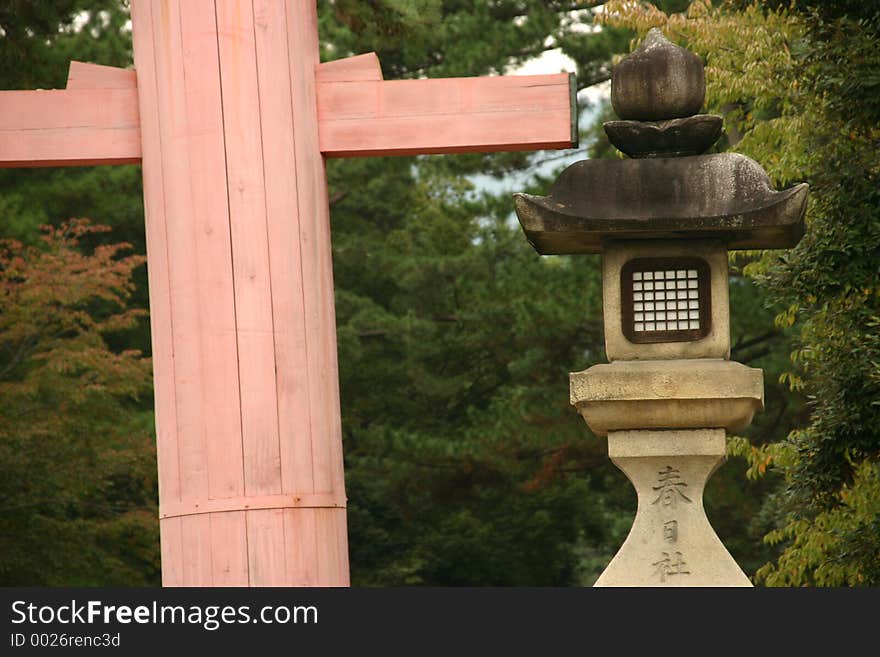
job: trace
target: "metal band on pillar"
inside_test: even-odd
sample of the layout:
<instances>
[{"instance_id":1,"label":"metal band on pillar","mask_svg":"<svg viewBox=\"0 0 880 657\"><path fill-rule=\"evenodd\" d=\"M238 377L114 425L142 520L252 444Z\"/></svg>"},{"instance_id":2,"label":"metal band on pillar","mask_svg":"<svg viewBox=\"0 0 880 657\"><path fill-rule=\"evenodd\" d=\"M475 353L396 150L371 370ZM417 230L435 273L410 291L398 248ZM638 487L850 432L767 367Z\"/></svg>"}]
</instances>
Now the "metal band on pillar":
<instances>
[{"instance_id":1,"label":"metal band on pillar","mask_svg":"<svg viewBox=\"0 0 880 657\"><path fill-rule=\"evenodd\" d=\"M305 493L303 494L292 494L240 497L179 502L171 502L160 505L159 515L160 519L203 514L232 512L250 510L279 509L314 508L338 508L342 509L346 507L346 500L334 494L323 494Z\"/></svg>"}]
</instances>

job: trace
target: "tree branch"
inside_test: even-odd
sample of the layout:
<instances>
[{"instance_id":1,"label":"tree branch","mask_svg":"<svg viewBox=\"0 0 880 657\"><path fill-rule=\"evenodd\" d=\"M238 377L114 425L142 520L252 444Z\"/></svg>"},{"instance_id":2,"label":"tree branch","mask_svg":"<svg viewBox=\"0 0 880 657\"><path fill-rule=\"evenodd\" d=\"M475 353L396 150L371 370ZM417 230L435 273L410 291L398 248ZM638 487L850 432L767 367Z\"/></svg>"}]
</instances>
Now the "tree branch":
<instances>
[{"instance_id":1,"label":"tree branch","mask_svg":"<svg viewBox=\"0 0 880 657\"><path fill-rule=\"evenodd\" d=\"M740 339L731 349L731 356L739 353L748 348L774 339L781 336L780 331L772 330L748 340Z\"/></svg>"},{"instance_id":2,"label":"tree branch","mask_svg":"<svg viewBox=\"0 0 880 657\"><path fill-rule=\"evenodd\" d=\"M770 347L765 347L749 354L737 357L737 360L741 363L745 364L756 360L768 354L772 351Z\"/></svg>"},{"instance_id":3,"label":"tree branch","mask_svg":"<svg viewBox=\"0 0 880 657\"><path fill-rule=\"evenodd\" d=\"M331 195L328 201L328 205L332 207L335 204L339 202L345 198L348 194L347 190L339 190Z\"/></svg>"}]
</instances>

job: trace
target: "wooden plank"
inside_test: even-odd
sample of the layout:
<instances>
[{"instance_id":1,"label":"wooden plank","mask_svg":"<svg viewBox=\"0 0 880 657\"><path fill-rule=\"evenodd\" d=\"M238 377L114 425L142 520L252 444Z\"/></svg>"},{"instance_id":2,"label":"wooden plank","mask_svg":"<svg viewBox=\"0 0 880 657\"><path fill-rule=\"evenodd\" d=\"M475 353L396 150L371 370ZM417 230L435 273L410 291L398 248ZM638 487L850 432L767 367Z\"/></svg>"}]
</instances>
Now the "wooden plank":
<instances>
[{"instance_id":1,"label":"wooden plank","mask_svg":"<svg viewBox=\"0 0 880 657\"><path fill-rule=\"evenodd\" d=\"M162 148L160 132L157 81L151 7L145 2L132 3L134 54L140 68L141 89L139 93L140 113L145 119L141 131L144 154L142 168L146 231L146 245L149 264L148 269L155 416L159 486L159 496L163 503L177 503L180 499L180 479L178 455L178 437L171 299L166 226L165 195L162 170ZM180 520L176 519L160 520L160 528L163 581L170 584L182 582L182 551Z\"/></svg>"},{"instance_id":2,"label":"wooden plank","mask_svg":"<svg viewBox=\"0 0 880 657\"><path fill-rule=\"evenodd\" d=\"M0 108L3 118L2 131L59 130L79 128L87 129L122 130L138 126L139 120L137 91L116 89L78 90L67 90L0 91Z\"/></svg>"},{"instance_id":3,"label":"wooden plank","mask_svg":"<svg viewBox=\"0 0 880 657\"><path fill-rule=\"evenodd\" d=\"M279 447L271 273L269 258L261 126L261 96L277 92L277 87L267 80L268 88L260 89L257 77L256 51L252 4L226 0L217 0L216 5L227 178L231 232L238 354L245 489L247 495L264 495L281 493L281 477Z\"/></svg>"},{"instance_id":4,"label":"wooden plank","mask_svg":"<svg viewBox=\"0 0 880 657\"><path fill-rule=\"evenodd\" d=\"M340 532L340 526L345 528L345 515L337 509L319 508L314 510L316 520L317 542L321 548L318 555L318 585L323 586L349 586L349 577L347 563L347 541L340 540L344 532Z\"/></svg>"},{"instance_id":5,"label":"wooden plank","mask_svg":"<svg viewBox=\"0 0 880 657\"><path fill-rule=\"evenodd\" d=\"M348 563L349 545L348 541L347 524L347 515L346 510L335 510L329 514L332 517L337 536L335 543L337 547L340 566L339 571L340 579L336 586L351 586Z\"/></svg>"},{"instance_id":6,"label":"wooden plank","mask_svg":"<svg viewBox=\"0 0 880 657\"><path fill-rule=\"evenodd\" d=\"M164 586L182 586L183 581L182 544L183 537L180 518L170 518L160 522L160 550L162 581Z\"/></svg>"},{"instance_id":7,"label":"wooden plank","mask_svg":"<svg viewBox=\"0 0 880 657\"><path fill-rule=\"evenodd\" d=\"M288 586L319 586L319 554L316 523L316 509L285 509L284 514L284 524L285 546L287 556L285 578Z\"/></svg>"},{"instance_id":8,"label":"wooden plank","mask_svg":"<svg viewBox=\"0 0 880 657\"><path fill-rule=\"evenodd\" d=\"M351 82L383 79L379 60L375 52L371 52L318 64L315 70L316 82Z\"/></svg>"},{"instance_id":9,"label":"wooden plank","mask_svg":"<svg viewBox=\"0 0 880 657\"><path fill-rule=\"evenodd\" d=\"M280 509L246 511L247 521L249 580L250 586L282 586L287 571L284 526L284 511Z\"/></svg>"},{"instance_id":10,"label":"wooden plank","mask_svg":"<svg viewBox=\"0 0 880 657\"><path fill-rule=\"evenodd\" d=\"M321 152L330 157L338 157L567 148L577 144L572 132L574 110L568 74L520 76L383 81L374 52L332 62L314 64L316 55L307 60L315 67ZM0 167L18 167L138 163L141 157L140 123L137 108L136 72L72 61L67 90L0 92Z\"/></svg>"},{"instance_id":11,"label":"wooden plank","mask_svg":"<svg viewBox=\"0 0 880 657\"><path fill-rule=\"evenodd\" d=\"M310 410L310 390L308 374L299 209L297 199L296 162L290 76L284 4L273 0L255 0L254 13L260 111L262 124L266 203L275 345L275 364L277 392L282 492L301 494L314 491Z\"/></svg>"},{"instance_id":12,"label":"wooden plank","mask_svg":"<svg viewBox=\"0 0 880 657\"><path fill-rule=\"evenodd\" d=\"M163 325L156 337L165 341L159 351L173 353L173 370L157 371L157 377L171 384L176 412L176 442L164 435L159 421L161 495L163 502L243 495L243 485L236 338L217 47L213 3L179 3L137 0L132 7L138 27L135 32L136 52L144 86L145 142L150 159L144 167L148 233L165 246L167 258L167 282L161 282L161 270L153 267L153 256L162 249L153 247L150 260L151 292L169 297L167 316L154 318ZM162 571L165 585L205 585L240 582L240 567L247 562L241 541L230 540L230 536L246 537L243 513L238 518L226 515L215 522L209 514L161 520L163 526L179 527L180 540L163 543L164 558L179 566ZM157 413L168 404L157 399ZM179 477L177 490L168 487ZM164 381L157 381L159 392Z\"/></svg>"},{"instance_id":13,"label":"wooden plank","mask_svg":"<svg viewBox=\"0 0 880 657\"><path fill-rule=\"evenodd\" d=\"M74 89L122 89L137 92L137 75L135 70L74 61L70 61L66 86L67 90ZM132 30L138 29L133 23Z\"/></svg>"},{"instance_id":14,"label":"wooden plank","mask_svg":"<svg viewBox=\"0 0 880 657\"><path fill-rule=\"evenodd\" d=\"M211 532L213 586L248 586L249 582L248 553L248 542L245 512L227 512L208 515ZM223 545L224 549L218 551L217 546Z\"/></svg>"},{"instance_id":15,"label":"wooden plank","mask_svg":"<svg viewBox=\"0 0 880 657\"><path fill-rule=\"evenodd\" d=\"M207 478L208 466L205 451L206 440L201 402L201 370L200 325L194 255L198 251L193 223L189 219L194 213L190 196L190 168L187 138L188 125L183 84L183 71L179 24L168 5L153 2L150 10L153 16L155 69L160 77L157 82L157 117L162 147L160 167L165 201L165 216L159 219L165 221L172 317L171 322L175 367L174 381L178 428L178 460L181 499L207 495ZM155 29L160 21L170 29Z\"/></svg>"},{"instance_id":16,"label":"wooden plank","mask_svg":"<svg viewBox=\"0 0 880 657\"><path fill-rule=\"evenodd\" d=\"M299 209L303 275L303 289L307 334L307 363L309 380L313 470L315 492L342 491L341 435L335 329L335 315L329 219L325 169L319 146L314 77L318 50L316 8L311 2L306 9L301 3L290 0L286 4L286 21L289 45L289 55L296 161L297 198Z\"/></svg>"},{"instance_id":17,"label":"wooden plank","mask_svg":"<svg viewBox=\"0 0 880 657\"><path fill-rule=\"evenodd\" d=\"M193 322L178 326L175 307L175 353L193 352L188 373L178 375L178 386L193 411L192 438L188 436L189 466L184 467L184 454L181 450L181 472L191 472L194 479L206 479L208 488L200 481L182 492L183 498L224 497L240 496L244 492L239 379L231 244L217 37L214 4L209 0L191 0L184 2L162 2L169 12L180 13L178 18L169 17L171 24L169 49L178 58L167 87L170 104L180 106L183 114L175 132L186 166L177 172L176 163L166 162L166 170L184 180L183 201L174 216L176 232L185 237L176 246L175 262L180 266L180 276L173 276L173 286L182 304L191 304L197 312ZM182 315L192 312L181 308ZM179 23L179 34L173 25Z\"/></svg>"},{"instance_id":18,"label":"wooden plank","mask_svg":"<svg viewBox=\"0 0 880 657\"><path fill-rule=\"evenodd\" d=\"M554 75L353 82L325 82L318 85L318 109L321 151L328 157L338 157L522 150L571 147L577 143L573 128L574 107L569 74Z\"/></svg>"},{"instance_id":19,"label":"wooden plank","mask_svg":"<svg viewBox=\"0 0 880 657\"><path fill-rule=\"evenodd\" d=\"M181 585L186 586L209 587L214 585L213 558L214 547L212 542L210 516L205 515L180 517L182 542L183 547L182 554Z\"/></svg>"},{"instance_id":20,"label":"wooden plank","mask_svg":"<svg viewBox=\"0 0 880 657\"><path fill-rule=\"evenodd\" d=\"M141 156L140 124L136 89L101 89L87 90L0 91L0 167L77 166L101 164L127 164L140 162Z\"/></svg>"}]
</instances>

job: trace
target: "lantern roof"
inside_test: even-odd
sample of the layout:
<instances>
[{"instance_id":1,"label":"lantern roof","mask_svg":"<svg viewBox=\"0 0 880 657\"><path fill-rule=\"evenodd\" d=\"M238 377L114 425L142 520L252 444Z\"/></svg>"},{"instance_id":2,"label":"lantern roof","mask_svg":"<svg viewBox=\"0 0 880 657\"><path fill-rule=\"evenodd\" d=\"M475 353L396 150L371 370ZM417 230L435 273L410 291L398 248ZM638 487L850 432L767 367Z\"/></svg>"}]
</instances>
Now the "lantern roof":
<instances>
[{"instance_id":1,"label":"lantern roof","mask_svg":"<svg viewBox=\"0 0 880 657\"><path fill-rule=\"evenodd\" d=\"M784 191L774 191L769 177L757 163L741 154L724 153L680 158L579 161L567 168L554 183L548 196L515 194L515 209L530 244L541 254L600 253L605 239L678 238L719 237L732 249L783 248L794 246L803 234L803 218L809 185L801 184Z\"/></svg>"},{"instance_id":2,"label":"lantern roof","mask_svg":"<svg viewBox=\"0 0 880 657\"><path fill-rule=\"evenodd\" d=\"M562 172L546 197L519 193L514 195L516 212L528 240L540 254L601 253L604 240L619 239L719 238L731 249L790 248L803 236L808 185L800 184L782 191L774 190L770 178L758 163L738 153L704 154L720 136L722 117L698 113L705 97L704 65L696 55L669 42L657 28L651 30L639 48L619 62L612 75L612 105L622 120L603 124L610 141L632 159L578 161Z\"/></svg>"}]
</instances>

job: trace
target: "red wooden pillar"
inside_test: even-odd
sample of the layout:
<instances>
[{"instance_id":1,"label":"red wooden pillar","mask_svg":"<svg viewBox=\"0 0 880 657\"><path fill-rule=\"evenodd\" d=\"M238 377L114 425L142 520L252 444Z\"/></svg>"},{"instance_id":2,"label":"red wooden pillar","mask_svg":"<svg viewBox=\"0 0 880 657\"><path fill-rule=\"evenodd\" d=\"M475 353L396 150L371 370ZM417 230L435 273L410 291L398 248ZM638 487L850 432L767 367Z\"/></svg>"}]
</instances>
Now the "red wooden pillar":
<instances>
[{"instance_id":1,"label":"red wooden pillar","mask_svg":"<svg viewBox=\"0 0 880 657\"><path fill-rule=\"evenodd\" d=\"M313 2L265 0L131 0L140 115L155 378L163 579L164 585L345 585L349 583L328 206L323 160L319 146L315 70L318 60L317 21Z\"/></svg>"}]
</instances>

